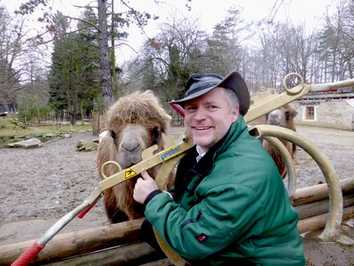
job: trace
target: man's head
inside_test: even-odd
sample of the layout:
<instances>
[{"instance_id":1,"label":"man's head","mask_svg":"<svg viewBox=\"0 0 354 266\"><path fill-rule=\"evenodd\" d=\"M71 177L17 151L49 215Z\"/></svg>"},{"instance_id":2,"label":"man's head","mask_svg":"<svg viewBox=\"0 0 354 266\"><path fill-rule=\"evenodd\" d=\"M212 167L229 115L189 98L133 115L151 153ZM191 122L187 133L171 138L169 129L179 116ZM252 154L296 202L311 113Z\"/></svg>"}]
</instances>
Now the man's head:
<instances>
[{"instance_id":1,"label":"man's head","mask_svg":"<svg viewBox=\"0 0 354 266\"><path fill-rule=\"evenodd\" d=\"M188 101L196 98L207 93L215 88L220 87L230 90L235 93L239 100L239 104L240 114L244 116L247 112L250 104L250 97L249 92L247 86L245 82L239 73L234 71L224 77L217 74L210 73L206 74L192 74L188 80L186 84L186 88L184 96L180 99L172 101L173 104L178 104L182 106Z\"/></svg>"},{"instance_id":2,"label":"man's head","mask_svg":"<svg viewBox=\"0 0 354 266\"><path fill-rule=\"evenodd\" d=\"M241 76L237 72L233 72L225 77L224 80L221 76L214 74L193 74L187 83L186 93L183 98L174 102L182 106L184 110L185 124L188 132L192 137L194 143L206 151L220 140L228 131L232 123L236 121L240 114L244 115L247 111L249 107L249 95L247 87Z\"/></svg>"}]
</instances>

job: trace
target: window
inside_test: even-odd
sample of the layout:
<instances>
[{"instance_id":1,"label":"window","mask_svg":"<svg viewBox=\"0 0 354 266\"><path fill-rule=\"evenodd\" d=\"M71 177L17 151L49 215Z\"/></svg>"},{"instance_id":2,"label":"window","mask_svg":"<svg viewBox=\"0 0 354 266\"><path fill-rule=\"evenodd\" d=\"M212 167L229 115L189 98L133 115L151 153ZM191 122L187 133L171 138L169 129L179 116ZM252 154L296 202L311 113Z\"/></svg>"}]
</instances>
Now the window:
<instances>
[{"instance_id":1,"label":"window","mask_svg":"<svg viewBox=\"0 0 354 266\"><path fill-rule=\"evenodd\" d=\"M305 109L305 120L315 120L315 107L313 106L306 106Z\"/></svg>"}]
</instances>

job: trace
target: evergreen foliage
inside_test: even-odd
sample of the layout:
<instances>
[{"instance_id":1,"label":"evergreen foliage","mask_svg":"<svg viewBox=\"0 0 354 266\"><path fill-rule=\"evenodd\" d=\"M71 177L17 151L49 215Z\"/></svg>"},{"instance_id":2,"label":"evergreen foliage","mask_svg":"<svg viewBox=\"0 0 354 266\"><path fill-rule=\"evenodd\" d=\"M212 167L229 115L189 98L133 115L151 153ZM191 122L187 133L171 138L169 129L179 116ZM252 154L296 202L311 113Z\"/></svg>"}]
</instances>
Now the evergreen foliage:
<instances>
[{"instance_id":1,"label":"evergreen foliage","mask_svg":"<svg viewBox=\"0 0 354 266\"><path fill-rule=\"evenodd\" d=\"M90 113L93 109L94 99L99 96L100 91L98 74L99 58L99 54L94 30L86 25L78 24L79 28L78 32L65 33L59 38L55 39L54 44L54 51L52 55L52 63L49 75L49 84L50 104L55 111L59 112L66 110L70 115L72 124L85 113ZM94 18L88 10L85 14L86 18L94 22ZM58 21L60 22L62 18L59 14Z\"/></svg>"}]
</instances>

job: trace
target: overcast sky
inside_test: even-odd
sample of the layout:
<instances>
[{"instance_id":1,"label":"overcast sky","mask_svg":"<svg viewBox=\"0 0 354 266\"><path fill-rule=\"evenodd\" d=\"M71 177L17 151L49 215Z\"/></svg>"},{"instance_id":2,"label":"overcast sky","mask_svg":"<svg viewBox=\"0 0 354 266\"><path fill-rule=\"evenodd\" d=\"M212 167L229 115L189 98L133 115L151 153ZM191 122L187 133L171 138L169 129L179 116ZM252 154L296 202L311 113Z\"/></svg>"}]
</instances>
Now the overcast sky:
<instances>
[{"instance_id":1,"label":"overcast sky","mask_svg":"<svg viewBox=\"0 0 354 266\"><path fill-rule=\"evenodd\" d=\"M151 23L145 28L144 34L138 29L133 27L130 32L128 42L135 50L139 50L144 40L154 37L161 23L166 22L170 22L172 17L180 18L187 17L191 17L197 20L202 30L211 33L214 25L222 20L230 6L237 6L242 8L242 17L251 21L257 21L263 19L273 19L274 22L286 20L295 24L305 24L307 28L317 28L323 21L323 16L327 9L333 10L337 4L338 0L215 0L211 1L203 0L192 0L190 3L191 8L190 12L185 6L187 0L157 0L160 4L156 5L154 0L130 0L129 3L138 9L146 11L157 15L161 18ZM54 10L58 9L67 15L76 16L80 15L80 10L73 5L83 5L90 3L97 6L96 0L49 0L50 5ZM0 0L0 3L7 8L9 12L13 12L24 0ZM126 46L123 50L124 57L119 57L123 61L132 57L135 53ZM28 21L28 27L37 28L38 24L34 21ZM121 7L120 1L115 0L115 11L118 12Z\"/></svg>"}]
</instances>

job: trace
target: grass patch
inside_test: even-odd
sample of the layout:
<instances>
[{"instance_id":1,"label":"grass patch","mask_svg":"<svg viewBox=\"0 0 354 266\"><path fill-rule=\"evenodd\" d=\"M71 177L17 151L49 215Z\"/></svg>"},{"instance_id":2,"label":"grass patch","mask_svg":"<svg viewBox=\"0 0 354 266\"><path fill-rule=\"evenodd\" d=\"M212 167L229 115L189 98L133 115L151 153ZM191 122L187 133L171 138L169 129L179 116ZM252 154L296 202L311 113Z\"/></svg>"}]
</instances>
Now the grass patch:
<instances>
[{"instance_id":1,"label":"grass patch","mask_svg":"<svg viewBox=\"0 0 354 266\"><path fill-rule=\"evenodd\" d=\"M73 126L69 124L51 125L39 125L23 128L16 123L13 117L0 117L0 148L5 147L9 142L14 142L33 137L39 138L40 140L45 142L52 138L58 137L62 137L65 133L85 132L92 131L92 127L91 124L78 122L77 124Z\"/></svg>"}]
</instances>

